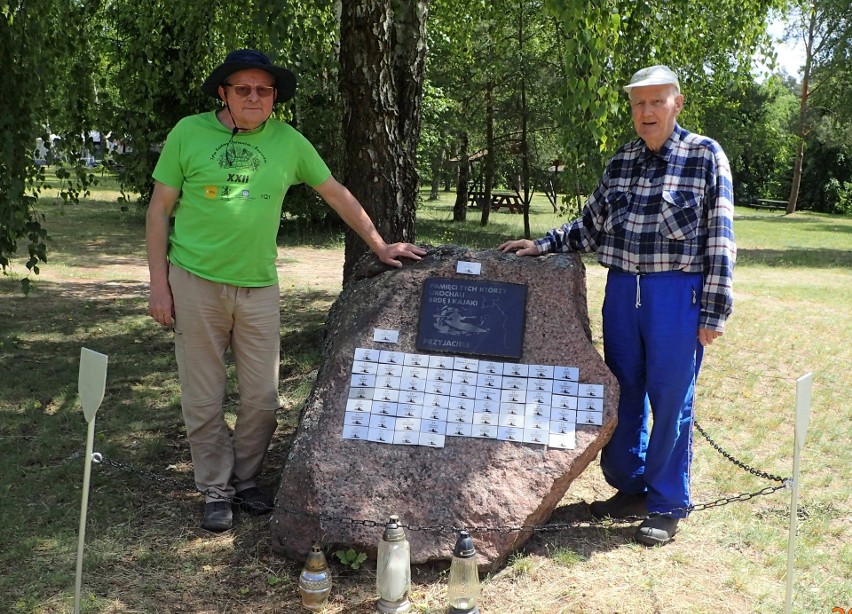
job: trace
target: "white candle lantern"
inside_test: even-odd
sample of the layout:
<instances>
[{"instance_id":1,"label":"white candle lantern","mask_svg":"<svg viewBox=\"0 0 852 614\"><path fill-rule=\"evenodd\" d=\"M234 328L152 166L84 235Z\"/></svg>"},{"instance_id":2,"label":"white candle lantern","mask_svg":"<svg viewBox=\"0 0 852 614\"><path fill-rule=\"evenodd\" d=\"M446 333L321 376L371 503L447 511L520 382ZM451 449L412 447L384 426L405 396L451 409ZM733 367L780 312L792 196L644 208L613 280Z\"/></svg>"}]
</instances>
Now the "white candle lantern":
<instances>
[{"instance_id":1,"label":"white candle lantern","mask_svg":"<svg viewBox=\"0 0 852 614\"><path fill-rule=\"evenodd\" d=\"M377 612L384 614L392 614L409 612L411 605L407 597L410 590L410 547L403 529L400 525L398 516L392 515L387 523L381 540L378 547L376 582L378 596L377 607Z\"/></svg>"},{"instance_id":2,"label":"white candle lantern","mask_svg":"<svg viewBox=\"0 0 852 614\"><path fill-rule=\"evenodd\" d=\"M480 590L478 569L475 549L472 539L467 531L461 530L454 549L449 573L448 592L449 609L447 614L479 614L479 609L476 604L479 598Z\"/></svg>"}]
</instances>

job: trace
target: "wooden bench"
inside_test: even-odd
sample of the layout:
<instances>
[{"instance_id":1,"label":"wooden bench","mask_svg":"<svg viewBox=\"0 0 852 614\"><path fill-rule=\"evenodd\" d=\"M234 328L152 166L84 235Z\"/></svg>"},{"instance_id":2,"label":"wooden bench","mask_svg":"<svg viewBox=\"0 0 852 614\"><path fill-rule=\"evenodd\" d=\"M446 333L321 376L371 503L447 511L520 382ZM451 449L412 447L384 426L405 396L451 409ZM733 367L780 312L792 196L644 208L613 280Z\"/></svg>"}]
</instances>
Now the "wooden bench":
<instances>
[{"instance_id":1,"label":"wooden bench","mask_svg":"<svg viewBox=\"0 0 852 614\"><path fill-rule=\"evenodd\" d=\"M783 200L763 199L757 199L754 203L750 204L749 206L755 209L767 209L771 211L778 209L786 209L788 202Z\"/></svg>"}]
</instances>

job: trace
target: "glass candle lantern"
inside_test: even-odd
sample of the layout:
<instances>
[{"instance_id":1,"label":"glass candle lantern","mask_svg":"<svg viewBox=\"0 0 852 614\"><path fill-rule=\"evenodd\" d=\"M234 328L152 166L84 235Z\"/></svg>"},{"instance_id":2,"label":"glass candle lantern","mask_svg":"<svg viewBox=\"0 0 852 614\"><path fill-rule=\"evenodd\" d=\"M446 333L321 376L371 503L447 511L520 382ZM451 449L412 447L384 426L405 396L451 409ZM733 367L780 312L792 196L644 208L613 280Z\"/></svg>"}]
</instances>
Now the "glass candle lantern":
<instances>
[{"instance_id":1,"label":"glass candle lantern","mask_svg":"<svg viewBox=\"0 0 852 614\"><path fill-rule=\"evenodd\" d=\"M377 611L383 614L408 612L411 606L408 600L408 594L410 590L410 547L404 531L400 525L398 516L392 515L387 523L381 540L378 547L376 581L378 594Z\"/></svg>"},{"instance_id":2,"label":"glass candle lantern","mask_svg":"<svg viewBox=\"0 0 852 614\"><path fill-rule=\"evenodd\" d=\"M326 603L331 589L332 581L330 572L324 555L318 545L314 545L308 556L304 567L299 578L299 588L302 600L302 604L308 611L320 611Z\"/></svg>"},{"instance_id":3,"label":"glass candle lantern","mask_svg":"<svg viewBox=\"0 0 852 614\"><path fill-rule=\"evenodd\" d=\"M448 592L449 609L447 614L479 614L479 610L476 604L479 598L480 590L478 570L475 547L468 531L461 530L454 549L449 573Z\"/></svg>"}]
</instances>

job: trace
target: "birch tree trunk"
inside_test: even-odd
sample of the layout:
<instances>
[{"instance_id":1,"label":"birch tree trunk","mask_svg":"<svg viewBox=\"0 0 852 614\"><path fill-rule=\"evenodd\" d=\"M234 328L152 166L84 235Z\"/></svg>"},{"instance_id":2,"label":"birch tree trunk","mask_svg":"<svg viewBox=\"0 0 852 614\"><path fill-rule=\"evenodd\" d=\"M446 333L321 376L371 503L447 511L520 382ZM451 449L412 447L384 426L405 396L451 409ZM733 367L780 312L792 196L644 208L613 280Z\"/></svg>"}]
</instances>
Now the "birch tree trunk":
<instances>
[{"instance_id":1,"label":"birch tree trunk","mask_svg":"<svg viewBox=\"0 0 852 614\"><path fill-rule=\"evenodd\" d=\"M809 85L816 25L816 9L811 6L805 46L805 64L803 72L802 87L800 102L800 110L797 131L798 140L791 184L791 189L785 214L793 214L796 210L801 178L804 153L804 144L807 131L807 121Z\"/></svg>"},{"instance_id":2,"label":"birch tree trunk","mask_svg":"<svg viewBox=\"0 0 852 614\"><path fill-rule=\"evenodd\" d=\"M493 101L494 87L493 81L489 79L486 86L486 143L487 151L485 159L484 195L480 223L482 227L488 224L491 208L495 169L495 147L494 130L495 114Z\"/></svg>"},{"instance_id":3,"label":"birch tree trunk","mask_svg":"<svg viewBox=\"0 0 852 614\"><path fill-rule=\"evenodd\" d=\"M415 158L420 129L420 110L426 50L427 0L341 0L340 87L343 105L343 129L347 164L343 182L362 204L386 242L414 241L415 209L419 184L415 166ZM345 246L344 285L349 279L355 262L368 248L354 232L347 230Z\"/></svg>"}]
</instances>

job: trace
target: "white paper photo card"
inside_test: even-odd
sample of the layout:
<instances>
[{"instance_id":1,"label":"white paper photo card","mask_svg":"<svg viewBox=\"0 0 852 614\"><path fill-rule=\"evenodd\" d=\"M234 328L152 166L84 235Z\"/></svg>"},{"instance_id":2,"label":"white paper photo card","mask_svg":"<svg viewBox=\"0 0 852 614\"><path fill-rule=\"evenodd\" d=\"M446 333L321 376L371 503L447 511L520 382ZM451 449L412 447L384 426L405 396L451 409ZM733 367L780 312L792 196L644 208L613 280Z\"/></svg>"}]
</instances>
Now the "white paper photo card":
<instances>
[{"instance_id":1,"label":"white paper photo card","mask_svg":"<svg viewBox=\"0 0 852 614\"><path fill-rule=\"evenodd\" d=\"M398 403L379 401L372 401L371 413L375 415L396 416L398 413Z\"/></svg>"},{"instance_id":2,"label":"white paper photo card","mask_svg":"<svg viewBox=\"0 0 852 614\"><path fill-rule=\"evenodd\" d=\"M577 413L576 424L582 424L602 426L603 421L603 416L602 412L590 411L582 411L578 410Z\"/></svg>"},{"instance_id":3,"label":"white paper photo card","mask_svg":"<svg viewBox=\"0 0 852 614\"><path fill-rule=\"evenodd\" d=\"M356 347L353 359L343 427L344 438L400 445L418 445L439 448L444 446L445 437L468 437L500 440L570 449L576 445L575 425L600 426L603 421L604 385L591 383L579 384L579 369L575 367L510 363L456 356L440 356Z\"/></svg>"},{"instance_id":4,"label":"white paper photo card","mask_svg":"<svg viewBox=\"0 0 852 614\"><path fill-rule=\"evenodd\" d=\"M556 380L577 382L579 379L579 369L575 367L556 367L554 370L554 379Z\"/></svg>"},{"instance_id":5,"label":"white paper photo card","mask_svg":"<svg viewBox=\"0 0 852 614\"><path fill-rule=\"evenodd\" d=\"M422 405L406 404L398 404L397 416L401 418L422 418L423 409Z\"/></svg>"},{"instance_id":6,"label":"white paper photo card","mask_svg":"<svg viewBox=\"0 0 852 614\"><path fill-rule=\"evenodd\" d=\"M383 429L389 431L394 431L395 429L397 418L383 415L370 415L369 427L372 429Z\"/></svg>"},{"instance_id":7,"label":"white paper photo card","mask_svg":"<svg viewBox=\"0 0 852 614\"><path fill-rule=\"evenodd\" d=\"M474 412L473 417L473 423L476 424L497 425L499 422L499 414L491 413L482 413Z\"/></svg>"},{"instance_id":8,"label":"white paper photo card","mask_svg":"<svg viewBox=\"0 0 852 614\"><path fill-rule=\"evenodd\" d=\"M353 374L350 379L350 386L354 388L375 388L376 375L360 374Z\"/></svg>"},{"instance_id":9,"label":"white paper photo card","mask_svg":"<svg viewBox=\"0 0 852 614\"><path fill-rule=\"evenodd\" d=\"M430 356L423 354L417 354L405 353L403 364L406 366L427 368L429 366Z\"/></svg>"},{"instance_id":10,"label":"white paper photo card","mask_svg":"<svg viewBox=\"0 0 852 614\"><path fill-rule=\"evenodd\" d=\"M424 419L421 423L421 433L427 433L445 435L447 425L445 421Z\"/></svg>"},{"instance_id":11,"label":"white paper photo card","mask_svg":"<svg viewBox=\"0 0 852 614\"><path fill-rule=\"evenodd\" d=\"M392 444L395 433L394 431L389 431L385 429L368 429L367 440L373 442L387 444Z\"/></svg>"},{"instance_id":12,"label":"white paper photo card","mask_svg":"<svg viewBox=\"0 0 852 614\"><path fill-rule=\"evenodd\" d=\"M344 425L351 426L369 426L371 415L358 412L344 412Z\"/></svg>"},{"instance_id":13,"label":"white paper photo card","mask_svg":"<svg viewBox=\"0 0 852 614\"><path fill-rule=\"evenodd\" d=\"M379 350L364 348L356 348L354 355L354 358L356 361L379 362L380 352Z\"/></svg>"},{"instance_id":14,"label":"white paper photo card","mask_svg":"<svg viewBox=\"0 0 852 614\"><path fill-rule=\"evenodd\" d=\"M572 431L571 433L559 434L550 433L548 443L549 448L563 449L574 449L576 446L576 440L575 435Z\"/></svg>"},{"instance_id":15,"label":"white paper photo card","mask_svg":"<svg viewBox=\"0 0 852 614\"><path fill-rule=\"evenodd\" d=\"M364 399L348 399L346 406L346 411L349 412L370 413L372 409L372 401Z\"/></svg>"},{"instance_id":16,"label":"white paper photo card","mask_svg":"<svg viewBox=\"0 0 852 614\"><path fill-rule=\"evenodd\" d=\"M473 425L459 422L457 423L452 423L448 422L446 435L454 437L471 437Z\"/></svg>"},{"instance_id":17,"label":"white paper photo card","mask_svg":"<svg viewBox=\"0 0 852 614\"><path fill-rule=\"evenodd\" d=\"M343 430L343 439L364 440L368 440L368 427L364 426L344 425Z\"/></svg>"},{"instance_id":18,"label":"white paper photo card","mask_svg":"<svg viewBox=\"0 0 852 614\"><path fill-rule=\"evenodd\" d=\"M482 374L499 375L503 375L504 364L500 362L496 362L484 360L479 360L478 373Z\"/></svg>"},{"instance_id":19,"label":"white paper photo card","mask_svg":"<svg viewBox=\"0 0 852 614\"><path fill-rule=\"evenodd\" d=\"M388 376L399 377L401 376L403 367L401 365L386 363L377 363L377 372L376 370L377 377Z\"/></svg>"},{"instance_id":20,"label":"white paper photo card","mask_svg":"<svg viewBox=\"0 0 852 614\"><path fill-rule=\"evenodd\" d=\"M382 363L398 365L403 365L404 361L404 353L396 351L385 350L381 350L379 357L379 362Z\"/></svg>"},{"instance_id":21,"label":"white paper photo card","mask_svg":"<svg viewBox=\"0 0 852 614\"><path fill-rule=\"evenodd\" d=\"M396 403L399 399L399 391L395 390L387 389L378 388L374 389L373 398L375 400L387 402L391 402Z\"/></svg>"},{"instance_id":22,"label":"white paper photo card","mask_svg":"<svg viewBox=\"0 0 852 614\"><path fill-rule=\"evenodd\" d=\"M583 397L599 398L603 398L604 394L603 385L595 384L580 384L579 389L578 396Z\"/></svg>"},{"instance_id":23,"label":"white paper photo card","mask_svg":"<svg viewBox=\"0 0 852 614\"><path fill-rule=\"evenodd\" d=\"M532 378L547 379L553 379L555 367L550 365L530 365L529 368L528 377Z\"/></svg>"},{"instance_id":24,"label":"white paper photo card","mask_svg":"<svg viewBox=\"0 0 852 614\"><path fill-rule=\"evenodd\" d=\"M448 408L430 407L426 407L424 406L422 414L423 419L430 420L446 422L448 413Z\"/></svg>"},{"instance_id":25,"label":"white paper photo card","mask_svg":"<svg viewBox=\"0 0 852 614\"><path fill-rule=\"evenodd\" d=\"M412 431L398 431L394 433L393 439L393 443L399 445L419 445L420 437L421 433Z\"/></svg>"},{"instance_id":26,"label":"white paper photo card","mask_svg":"<svg viewBox=\"0 0 852 614\"><path fill-rule=\"evenodd\" d=\"M352 375L376 375L378 367L378 363L371 362L365 361L359 361L355 360L357 361L353 361L352 370Z\"/></svg>"}]
</instances>

